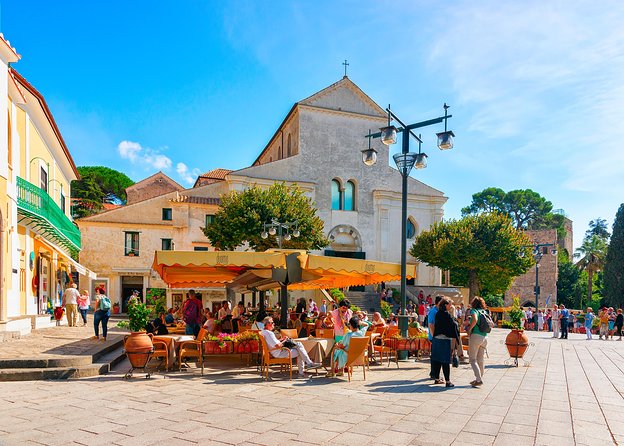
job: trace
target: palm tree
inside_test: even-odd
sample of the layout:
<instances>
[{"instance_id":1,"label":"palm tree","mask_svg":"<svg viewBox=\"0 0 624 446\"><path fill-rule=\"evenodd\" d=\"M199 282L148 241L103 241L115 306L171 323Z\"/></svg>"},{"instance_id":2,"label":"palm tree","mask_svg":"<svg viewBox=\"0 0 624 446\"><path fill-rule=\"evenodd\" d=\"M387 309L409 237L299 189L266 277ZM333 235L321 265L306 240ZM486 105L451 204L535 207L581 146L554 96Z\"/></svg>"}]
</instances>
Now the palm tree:
<instances>
[{"instance_id":1,"label":"palm tree","mask_svg":"<svg viewBox=\"0 0 624 446\"><path fill-rule=\"evenodd\" d=\"M608 246L605 239L597 235L593 235L590 237L585 239L581 247L576 250L575 257L581 257L575 264L581 271L587 270L588 274L588 303L592 301L593 287L593 277L594 273L600 271L604 266Z\"/></svg>"}]
</instances>

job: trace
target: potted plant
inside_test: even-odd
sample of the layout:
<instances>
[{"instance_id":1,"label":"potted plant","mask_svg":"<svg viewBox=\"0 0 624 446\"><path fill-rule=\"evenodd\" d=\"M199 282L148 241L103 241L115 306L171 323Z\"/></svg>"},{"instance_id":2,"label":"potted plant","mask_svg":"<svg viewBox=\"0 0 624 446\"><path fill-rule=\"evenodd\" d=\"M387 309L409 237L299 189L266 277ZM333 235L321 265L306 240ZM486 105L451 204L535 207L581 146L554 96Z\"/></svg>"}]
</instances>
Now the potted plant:
<instances>
[{"instance_id":1,"label":"potted plant","mask_svg":"<svg viewBox=\"0 0 624 446\"><path fill-rule=\"evenodd\" d=\"M512 328L510 332L507 336L505 342L510 357L516 359L523 357L527 349L529 344L527 336L522 328L522 320L523 314L519 302L519 298L515 297L511 308L508 313L509 317L509 322Z\"/></svg>"},{"instance_id":2,"label":"potted plant","mask_svg":"<svg viewBox=\"0 0 624 446\"><path fill-rule=\"evenodd\" d=\"M216 335L207 334L204 338L204 354L219 354L232 353L234 350L233 342L237 335L230 334L224 333L220 333Z\"/></svg>"},{"instance_id":3,"label":"potted plant","mask_svg":"<svg viewBox=\"0 0 624 446\"><path fill-rule=\"evenodd\" d=\"M128 324L131 333L125 340L124 346L128 359L134 368L141 368L145 366L149 358L148 353L153 350L153 346L151 338L147 334L145 329L150 316L150 311L145 304L135 298L131 298L128 302L128 315L129 319Z\"/></svg>"},{"instance_id":4,"label":"potted plant","mask_svg":"<svg viewBox=\"0 0 624 446\"><path fill-rule=\"evenodd\" d=\"M119 314L120 310L120 306L118 302L115 302L113 305L113 314Z\"/></svg>"},{"instance_id":5,"label":"potted plant","mask_svg":"<svg viewBox=\"0 0 624 446\"><path fill-rule=\"evenodd\" d=\"M234 348L236 353L258 353L259 349L259 334L253 331L247 331L239 334L234 340Z\"/></svg>"}]
</instances>

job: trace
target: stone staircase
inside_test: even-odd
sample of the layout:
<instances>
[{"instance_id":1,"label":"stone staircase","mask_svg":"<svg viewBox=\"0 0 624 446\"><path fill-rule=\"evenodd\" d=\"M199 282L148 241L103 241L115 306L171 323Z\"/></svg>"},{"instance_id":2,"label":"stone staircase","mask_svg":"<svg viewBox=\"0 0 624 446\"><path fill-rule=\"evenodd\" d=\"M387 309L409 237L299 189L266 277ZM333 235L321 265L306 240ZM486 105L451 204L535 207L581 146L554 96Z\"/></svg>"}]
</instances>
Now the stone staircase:
<instances>
[{"instance_id":1,"label":"stone staircase","mask_svg":"<svg viewBox=\"0 0 624 446\"><path fill-rule=\"evenodd\" d=\"M61 379L89 377L107 373L125 358L123 351L123 335L109 335L109 341L105 344L95 346L83 355L73 355L48 357L43 359L39 358L0 359L0 381L56 380Z\"/></svg>"},{"instance_id":2,"label":"stone staircase","mask_svg":"<svg viewBox=\"0 0 624 446\"><path fill-rule=\"evenodd\" d=\"M358 306L363 311L369 312L371 308L375 311L379 311L380 305L380 294L373 292L365 292L349 291L345 293L345 295L352 305Z\"/></svg>"}]
</instances>

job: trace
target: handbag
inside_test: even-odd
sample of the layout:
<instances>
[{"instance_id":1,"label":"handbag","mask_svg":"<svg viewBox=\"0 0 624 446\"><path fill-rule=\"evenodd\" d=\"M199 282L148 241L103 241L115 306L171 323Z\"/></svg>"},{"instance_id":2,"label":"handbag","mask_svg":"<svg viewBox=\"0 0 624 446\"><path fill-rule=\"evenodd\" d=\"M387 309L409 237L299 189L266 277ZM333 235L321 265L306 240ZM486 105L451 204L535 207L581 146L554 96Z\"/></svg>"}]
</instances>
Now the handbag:
<instances>
[{"instance_id":1,"label":"handbag","mask_svg":"<svg viewBox=\"0 0 624 446\"><path fill-rule=\"evenodd\" d=\"M452 358L452 367L457 368L459 367L459 359L457 355L458 354L454 354Z\"/></svg>"},{"instance_id":2,"label":"handbag","mask_svg":"<svg viewBox=\"0 0 624 446\"><path fill-rule=\"evenodd\" d=\"M292 339L288 338L283 342L283 346L290 349L294 348L297 346L295 342Z\"/></svg>"}]
</instances>

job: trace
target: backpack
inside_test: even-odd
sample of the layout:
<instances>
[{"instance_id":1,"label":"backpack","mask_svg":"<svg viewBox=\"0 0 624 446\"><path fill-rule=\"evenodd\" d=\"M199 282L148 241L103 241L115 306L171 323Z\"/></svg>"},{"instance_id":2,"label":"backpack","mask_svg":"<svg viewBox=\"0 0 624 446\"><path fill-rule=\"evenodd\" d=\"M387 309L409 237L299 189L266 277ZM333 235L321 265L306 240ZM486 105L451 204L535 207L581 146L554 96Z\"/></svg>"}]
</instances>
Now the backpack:
<instances>
[{"instance_id":1,"label":"backpack","mask_svg":"<svg viewBox=\"0 0 624 446\"><path fill-rule=\"evenodd\" d=\"M187 323L191 323L196 324L199 318L199 311L198 306L194 300L195 299L189 299L186 303L184 307L184 321Z\"/></svg>"},{"instance_id":2,"label":"backpack","mask_svg":"<svg viewBox=\"0 0 624 446\"><path fill-rule=\"evenodd\" d=\"M102 296L99 301L99 309L105 311L110 310L111 306L111 303L109 298L105 296Z\"/></svg>"},{"instance_id":3,"label":"backpack","mask_svg":"<svg viewBox=\"0 0 624 446\"><path fill-rule=\"evenodd\" d=\"M478 311L479 315L478 321L477 322L478 328L481 333L490 333L492 328L494 324L492 320L490 315L484 311Z\"/></svg>"}]
</instances>

